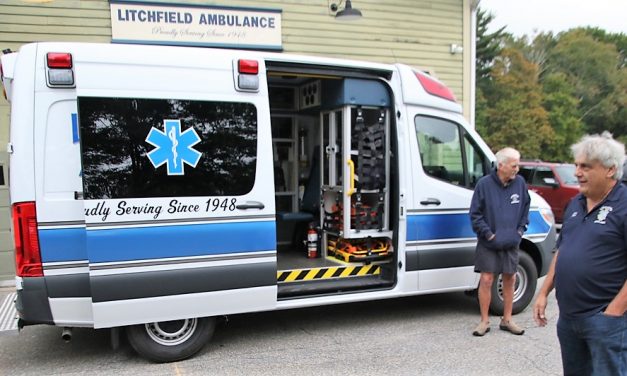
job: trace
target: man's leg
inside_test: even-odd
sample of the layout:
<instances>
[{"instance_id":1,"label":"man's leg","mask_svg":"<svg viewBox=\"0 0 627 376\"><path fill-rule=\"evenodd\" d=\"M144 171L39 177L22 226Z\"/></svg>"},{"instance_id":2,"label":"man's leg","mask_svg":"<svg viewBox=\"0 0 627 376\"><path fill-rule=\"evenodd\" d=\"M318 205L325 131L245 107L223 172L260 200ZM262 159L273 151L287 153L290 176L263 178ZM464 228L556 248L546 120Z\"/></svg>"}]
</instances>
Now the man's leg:
<instances>
[{"instance_id":1,"label":"man's leg","mask_svg":"<svg viewBox=\"0 0 627 376\"><path fill-rule=\"evenodd\" d=\"M515 281L515 274L507 274L503 273L502 275L503 287L503 297L504 305L503 320L508 321L508 322L512 320L513 298Z\"/></svg>"},{"instance_id":2,"label":"man's leg","mask_svg":"<svg viewBox=\"0 0 627 376\"><path fill-rule=\"evenodd\" d=\"M592 361L590 351L585 340L578 335L577 326L577 320L570 320L559 317L557 324L557 334L560 344L564 376L573 375L592 375Z\"/></svg>"},{"instance_id":3,"label":"man's leg","mask_svg":"<svg viewBox=\"0 0 627 376\"><path fill-rule=\"evenodd\" d=\"M594 375L627 375L627 314L620 317L607 316L601 312L591 317L584 319L583 335L590 349L592 360L592 370Z\"/></svg>"},{"instance_id":4,"label":"man's leg","mask_svg":"<svg viewBox=\"0 0 627 376\"><path fill-rule=\"evenodd\" d=\"M480 306L481 320L483 322L489 322L489 307L491 299L491 290L494 279L494 274L486 272L481 272L478 293L479 302Z\"/></svg>"},{"instance_id":5,"label":"man's leg","mask_svg":"<svg viewBox=\"0 0 627 376\"><path fill-rule=\"evenodd\" d=\"M475 329L472 334L475 336L482 336L486 334L490 329L489 324L489 318L488 314L491 297L491 288L493 281L494 277L492 273L482 272L481 271L478 291L478 295L481 315L481 321Z\"/></svg>"}]
</instances>

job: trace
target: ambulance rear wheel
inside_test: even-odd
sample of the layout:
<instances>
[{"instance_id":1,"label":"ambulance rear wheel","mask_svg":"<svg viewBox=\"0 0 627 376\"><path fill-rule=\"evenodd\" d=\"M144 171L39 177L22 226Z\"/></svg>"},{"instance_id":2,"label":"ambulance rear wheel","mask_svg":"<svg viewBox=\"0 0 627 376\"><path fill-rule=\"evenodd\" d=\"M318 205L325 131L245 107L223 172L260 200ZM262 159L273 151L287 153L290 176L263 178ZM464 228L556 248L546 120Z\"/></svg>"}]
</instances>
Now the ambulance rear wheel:
<instances>
[{"instance_id":1,"label":"ambulance rear wheel","mask_svg":"<svg viewBox=\"0 0 627 376\"><path fill-rule=\"evenodd\" d=\"M202 349L212 336L215 328L216 320L212 317L207 318L197 318L159 322L136 325L128 327L126 331L129 342L135 351L143 357L155 362L171 362L185 359L192 356Z\"/></svg>"},{"instance_id":2,"label":"ambulance rear wheel","mask_svg":"<svg viewBox=\"0 0 627 376\"><path fill-rule=\"evenodd\" d=\"M517 314L523 311L530 303L535 293L537 283L538 273L533 259L525 252L518 250L519 262L516 273L516 279L514 287L513 308L511 313ZM494 315L502 316L504 311L503 294L503 286L502 277L500 274L493 284L491 297L490 310Z\"/></svg>"}]
</instances>

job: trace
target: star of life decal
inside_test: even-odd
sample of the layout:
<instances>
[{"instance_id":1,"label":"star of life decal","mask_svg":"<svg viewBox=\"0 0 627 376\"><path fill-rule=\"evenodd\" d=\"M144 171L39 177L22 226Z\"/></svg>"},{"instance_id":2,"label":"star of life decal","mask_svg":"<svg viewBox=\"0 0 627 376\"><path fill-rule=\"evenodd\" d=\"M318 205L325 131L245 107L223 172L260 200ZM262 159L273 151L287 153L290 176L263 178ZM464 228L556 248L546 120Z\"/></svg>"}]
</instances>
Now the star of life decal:
<instances>
[{"instance_id":1,"label":"star of life decal","mask_svg":"<svg viewBox=\"0 0 627 376\"><path fill-rule=\"evenodd\" d=\"M156 128L152 127L145 141L156 148L147 154L150 161L156 169L165 163L167 167L167 175L184 175L184 163L193 168L195 168L202 154L192 147L201 141L194 128L189 128L181 133L181 124L180 120L164 120L163 131Z\"/></svg>"}]
</instances>

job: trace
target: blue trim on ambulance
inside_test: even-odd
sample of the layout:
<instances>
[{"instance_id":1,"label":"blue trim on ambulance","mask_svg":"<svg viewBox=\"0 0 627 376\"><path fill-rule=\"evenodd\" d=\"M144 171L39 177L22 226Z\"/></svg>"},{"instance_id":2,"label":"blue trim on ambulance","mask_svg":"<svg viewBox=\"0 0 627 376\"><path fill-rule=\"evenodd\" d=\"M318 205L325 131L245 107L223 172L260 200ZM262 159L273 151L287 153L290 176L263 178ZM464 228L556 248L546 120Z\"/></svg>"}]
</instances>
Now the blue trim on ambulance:
<instances>
[{"instance_id":1,"label":"blue trim on ambulance","mask_svg":"<svg viewBox=\"0 0 627 376\"><path fill-rule=\"evenodd\" d=\"M72 139L74 145L80 141L78 125L78 114L76 113L71 113L72 131Z\"/></svg>"},{"instance_id":2,"label":"blue trim on ambulance","mask_svg":"<svg viewBox=\"0 0 627 376\"><path fill-rule=\"evenodd\" d=\"M46 263L51 262L78 261L87 259L86 240L86 232L84 227L80 228L68 228L46 229L39 229L38 233L39 239L42 262Z\"/></svg>"},{"instance_id":3,"label":"blue trim on ambulance","mask_svg":"<svg viewBox=\"0 0 627 376\"><path fill-rule=\"evenodd\" d=\"M51 229L39 230L42 262L50 262L84 260L89 259L90 263L128 261L161 258L194 256L252 252L272 250L276 249L276 224L273 220L261 222L247 222L146 227L134 227L91 230L87 231L83 228L69 229Z\"/></svg>"},{"instance_id":4,"label":"blue trim on ambulance","mask_svg":"<svg viewBox=\"0 0 627 376\"><path fill-rule=\"evenodd\" d=\"M475 238L476 236L472 229L470 218L468 213L445 213L441 214L432 214L408 215L407 226L407 241L422 241L440 239ZM539 211L530 211L529 216L529 224L525 235L542 234L549 233L550 227L542 217Z\"/></svg>"}]
</instances>

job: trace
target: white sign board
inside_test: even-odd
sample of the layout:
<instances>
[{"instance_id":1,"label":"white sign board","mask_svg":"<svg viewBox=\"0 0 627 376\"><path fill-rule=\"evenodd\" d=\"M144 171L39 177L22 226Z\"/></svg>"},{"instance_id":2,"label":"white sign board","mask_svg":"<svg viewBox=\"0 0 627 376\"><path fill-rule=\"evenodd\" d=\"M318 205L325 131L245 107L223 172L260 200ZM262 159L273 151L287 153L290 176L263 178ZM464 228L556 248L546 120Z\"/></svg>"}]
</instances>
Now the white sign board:
<instances>
[{"instance_id":1,"label":"white sign board","mask_svg":"<svg viewBox=\"0 0 627 376\"><path fill-rule=\"evenodd\" d=\"M281 10L253 8L203 6L160 3L144 3L136 1L122 1L110 0L112 31L112 43L131 43L220 47L249 49L282 50L281 29Z\"/></svg>"}]
</instances>

